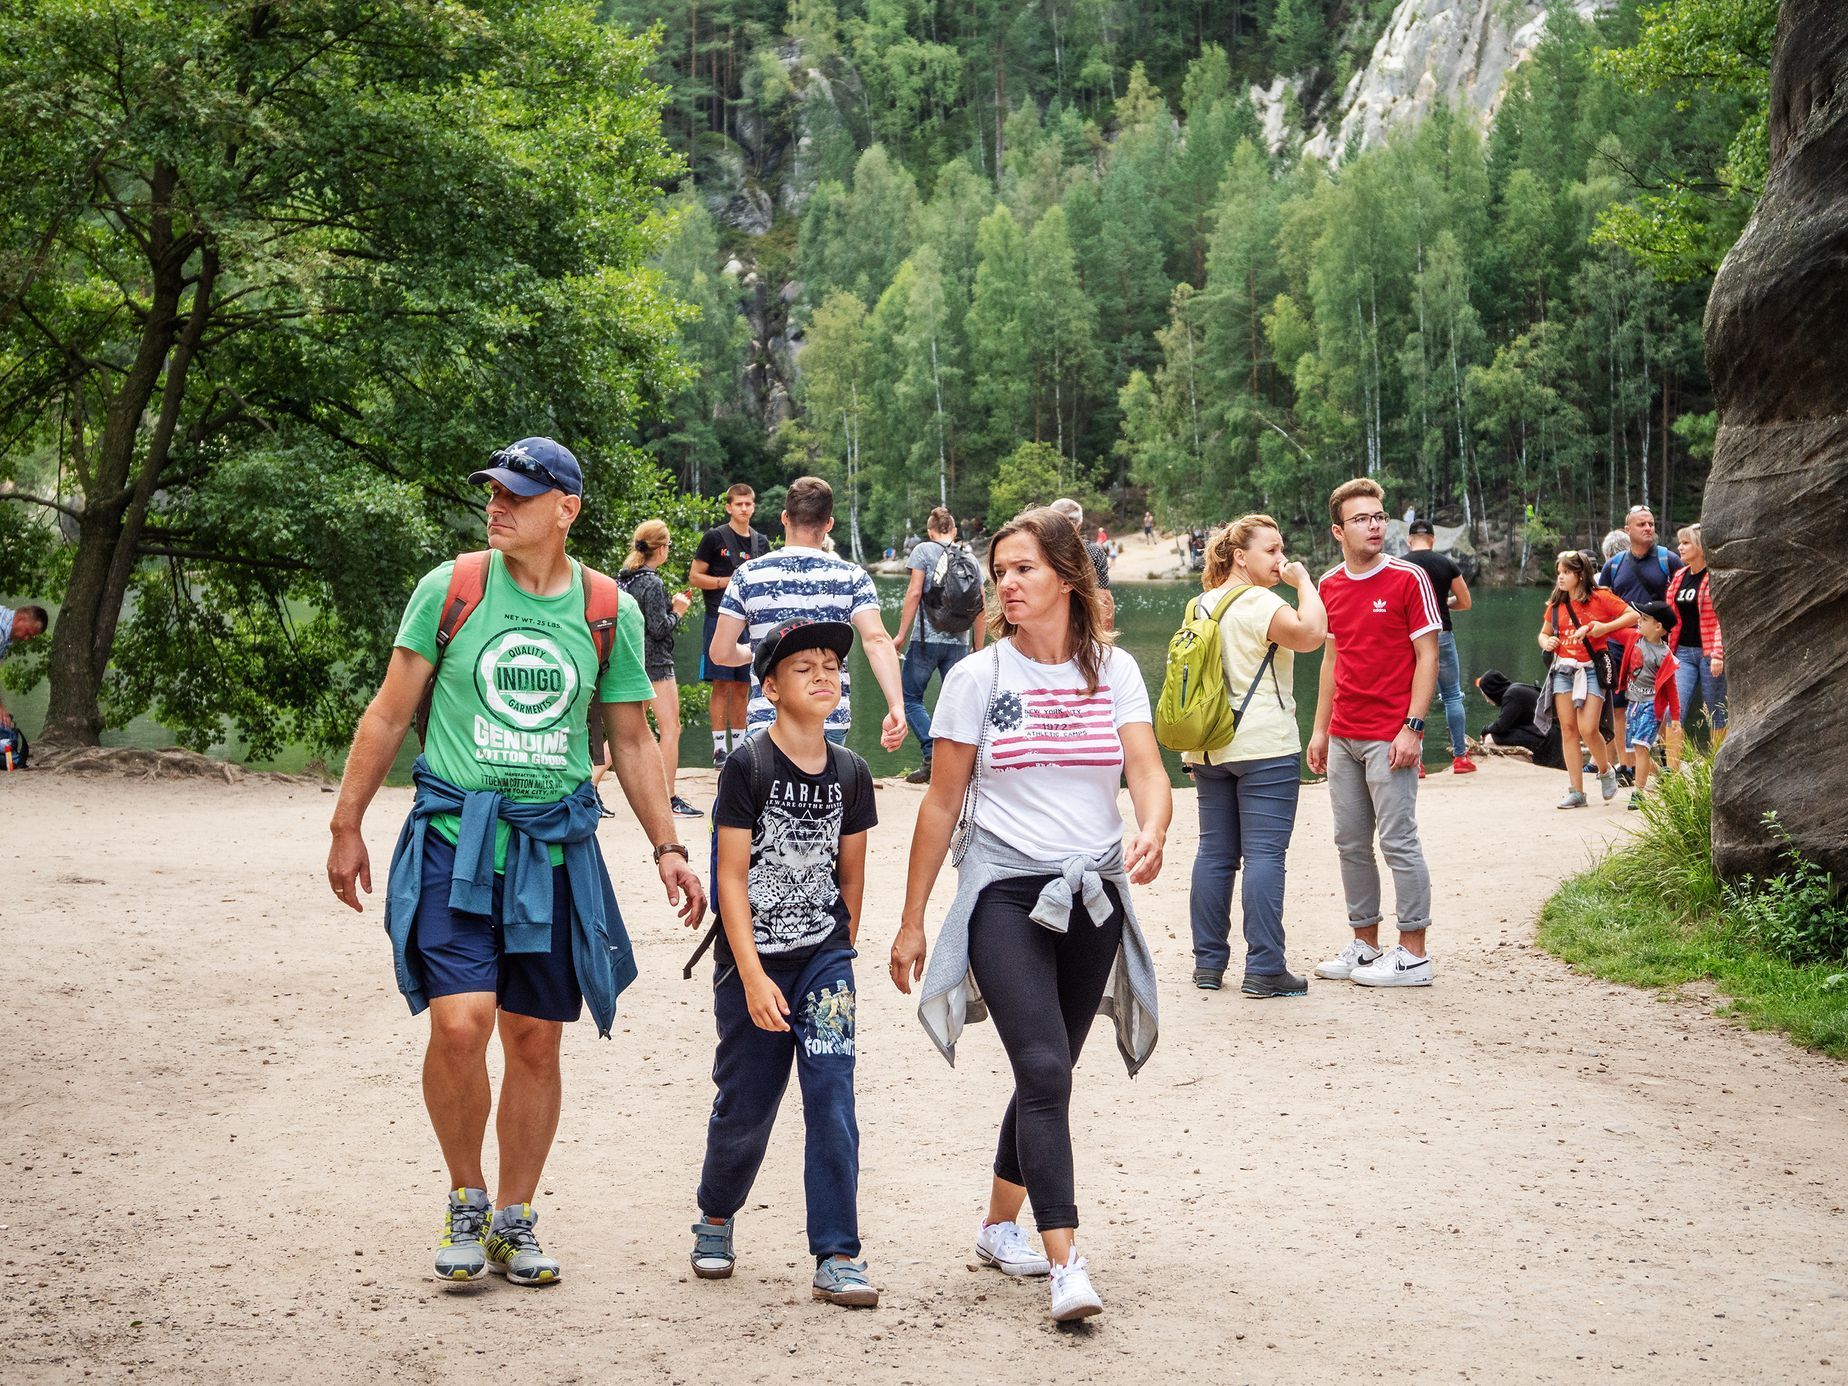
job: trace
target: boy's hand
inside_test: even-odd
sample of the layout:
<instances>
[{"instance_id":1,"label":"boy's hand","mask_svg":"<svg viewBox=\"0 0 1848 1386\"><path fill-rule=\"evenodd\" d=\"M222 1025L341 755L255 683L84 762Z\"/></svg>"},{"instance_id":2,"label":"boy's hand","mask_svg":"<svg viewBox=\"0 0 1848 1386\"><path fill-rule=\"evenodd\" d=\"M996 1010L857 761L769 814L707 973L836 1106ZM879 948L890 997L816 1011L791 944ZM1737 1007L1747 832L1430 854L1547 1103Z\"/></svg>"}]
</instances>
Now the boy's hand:
<instances>
[{"instance_id":1,"label":"boy's hand","mask_svg":"<svg viewBox=\"0 0 1848 1386\"><path fill-rule=\"evenodd\" d=\"M785 1018L789 1013L789 1006L780 990L767 974L760 972L755 978L744 982L748 1011L753 1022L758 1028L773 1032L786 1032L791 1029Z\"/></svg>"}]
</instances>

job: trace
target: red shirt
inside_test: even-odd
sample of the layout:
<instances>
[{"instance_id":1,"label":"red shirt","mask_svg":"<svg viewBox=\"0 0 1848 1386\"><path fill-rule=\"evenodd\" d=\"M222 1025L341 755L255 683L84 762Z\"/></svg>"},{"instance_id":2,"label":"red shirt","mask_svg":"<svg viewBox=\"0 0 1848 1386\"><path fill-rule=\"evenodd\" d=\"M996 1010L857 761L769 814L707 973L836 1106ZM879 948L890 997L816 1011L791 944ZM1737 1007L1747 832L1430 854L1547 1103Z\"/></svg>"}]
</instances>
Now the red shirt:
<instances>
[{"instance_id":1,"label":"red shirt","mask_svg":"<svg viewBox=\"0 0 1848 1386\"><path fill-rule=\"evenodd\" d=\"M1398 558L1388 558L1363 575L1355 575L1342 563L1322 576L1317 587L1327 610L1330 639L1335 643L1336 663L1330 735L1347 739L1385 741L1396 737L1408 715L1416 660L1412 639L1441 629L1442 621L1437 599L1425 574L1418 567Z\"/></svg>"}]
</instances>

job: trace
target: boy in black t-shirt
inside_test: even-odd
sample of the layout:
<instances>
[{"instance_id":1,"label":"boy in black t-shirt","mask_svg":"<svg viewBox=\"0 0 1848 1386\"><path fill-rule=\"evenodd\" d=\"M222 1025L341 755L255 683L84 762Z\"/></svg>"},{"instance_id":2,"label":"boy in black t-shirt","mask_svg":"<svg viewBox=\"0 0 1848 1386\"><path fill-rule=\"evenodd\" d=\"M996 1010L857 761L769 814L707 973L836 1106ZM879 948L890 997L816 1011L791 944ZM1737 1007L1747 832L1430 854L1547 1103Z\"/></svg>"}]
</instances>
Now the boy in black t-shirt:
<instances>
[{"instance_id":1,"label":"boy in black t-shirt","mask_svg":"<svg viewBox=\"0 0 1848 1386\"><path fill-rule=\"evenodd\" d=\"M701 1219L694 1226L693 1269L700 1278L727 1278L734 1268L733 1224L762 1162L793 1059L802 1093L807 1133L805 1173L809 1251L816 1259L812 1296L849 1307L872 1307L879 1299L861 1260L857 1220L858 1135L854 1104L855 996L852 961L863 892L867 832L877 822L870 772L860 757L827 741L823 724L841 700L841 671L854 637L848 623L797 619L783 623L759 644L752 666L777 715L768 730L747 740L722 769L713 814L718 834L717 895L724 933L716 948L714 1100L698 1197Z\"/></svg>"},{"instance_id":2,"label":"boy in black t-shirt","mask_svg":"<svg viewBox=\"0 0 1848 1386\"><path fill-rule=\"evenodd\" d=\"M749 667L729 667L712 663L708 654L717 623L721 600L733 573L746 562L769 553L769 540L749 524L755 510L755 496L752 487L739 482L728 489L726 500L727 522L704 533L693 555L688 582L701 589L706 611L700 647L700 678L712 685L709 714L713 740L713 766L718 769L734 746L742 743L748 711Z\"/></svg>"}]
</instances>

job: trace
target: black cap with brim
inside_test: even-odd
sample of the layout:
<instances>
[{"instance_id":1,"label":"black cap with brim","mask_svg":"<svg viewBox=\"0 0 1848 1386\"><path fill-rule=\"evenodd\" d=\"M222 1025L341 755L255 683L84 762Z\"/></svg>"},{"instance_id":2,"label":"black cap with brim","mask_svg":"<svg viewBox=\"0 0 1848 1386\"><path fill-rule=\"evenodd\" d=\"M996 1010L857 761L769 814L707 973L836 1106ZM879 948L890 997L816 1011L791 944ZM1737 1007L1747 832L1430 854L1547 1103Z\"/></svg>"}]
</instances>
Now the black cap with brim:
<instances>
[{"instance_id":1,"label":"black cap with brim","mask_svg":"<svg viewBox=\"0 0 1848 1386\"><path fill-rule=\"evenodd\" d=\"M1434 537L1435 531L1433 523L1427 519L1420 518L1415 520L1410 524L1408 532L1413 535L1429 535Z\"/></svg>"},{"instance_id":2,"label":"black cap with brim","mask_svg":"<svg viewBox=\"0 0 1848 1386\"><path fill-rule=\"evenodd\" d=\"M771 673L781 660L800 651L818 648L832 650L844 661L853 645L854 631L850 623L797 618L782 623L766 636L756 649L752 664L754 674L760 682Z\"/></svg>"}]
</instances>

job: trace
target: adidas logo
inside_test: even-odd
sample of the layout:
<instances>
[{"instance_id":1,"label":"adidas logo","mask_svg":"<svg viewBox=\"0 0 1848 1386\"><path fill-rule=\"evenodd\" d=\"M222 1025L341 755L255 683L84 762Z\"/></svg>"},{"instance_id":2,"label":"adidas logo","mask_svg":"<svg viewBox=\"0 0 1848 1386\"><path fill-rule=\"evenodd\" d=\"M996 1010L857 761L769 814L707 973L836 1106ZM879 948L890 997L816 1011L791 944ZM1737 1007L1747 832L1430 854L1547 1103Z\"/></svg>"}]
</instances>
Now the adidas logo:
<instances>
[{"instance_id":1,"label":"adidas logo","mask_svg":"<svg viewBox=\"0 0 1848 1386\"><path fill-rule=\"evenodd\" d=\"M1382 614L1386 612L1387 608L1387 601L1383 598L1379 598L1374 600L1372 608L1376 614Z\"/></svg>"}]
</instances>

